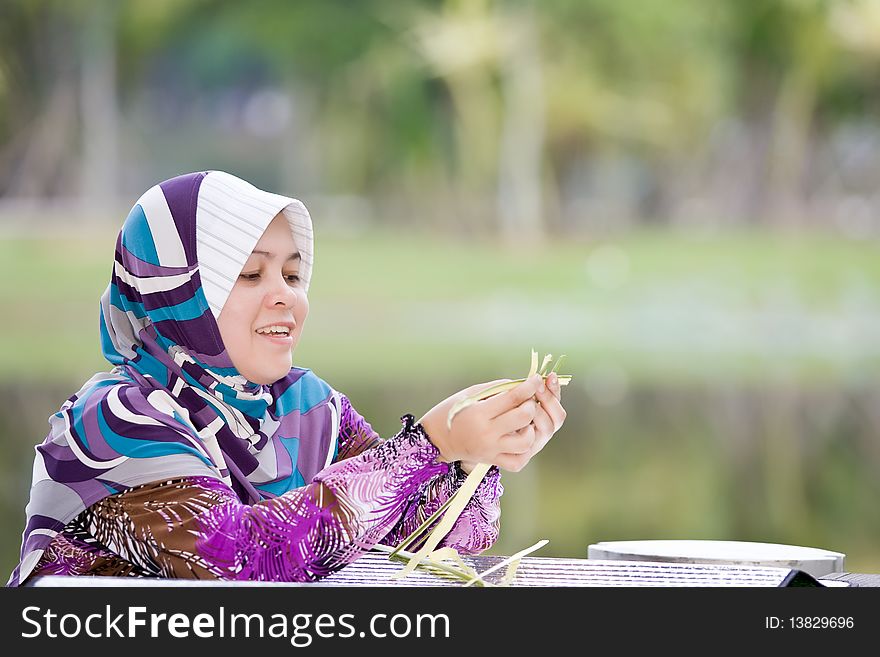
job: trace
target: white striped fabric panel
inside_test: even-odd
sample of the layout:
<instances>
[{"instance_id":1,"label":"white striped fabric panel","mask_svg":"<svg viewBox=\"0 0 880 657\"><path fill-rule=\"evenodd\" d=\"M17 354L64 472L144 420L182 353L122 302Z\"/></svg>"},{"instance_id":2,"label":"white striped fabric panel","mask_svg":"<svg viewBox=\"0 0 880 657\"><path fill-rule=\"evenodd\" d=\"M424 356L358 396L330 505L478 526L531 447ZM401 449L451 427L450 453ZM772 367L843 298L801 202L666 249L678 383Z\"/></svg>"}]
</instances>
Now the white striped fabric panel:
<instances>
[{"instance_id":1,"label":"white striped fabric panel","mask_svg":"<svg viewBox=\"0 0 880 657\"><path fill-rule=\"evenodd\" d=\"M299 201L292 198L292 203L286 207L283 212L293 233L295 243L301 255L301 267L299 273L306 291L308 291L312 274L314 256L313 255L314 243L311 219L306 207Z\"/></svg>"},{"instance_id":2,"label":"white striped fabric panel","mask_svg":"<svg viewBox=\"0 0 880 657\"><path fill-rule=\"evenodd\" d=\"M283 210L294 233L294 238L303 258L301 275L307 285L312 263L312 233L310 217L300 201L260 190L244 181L224 172L212 171L203 180L200 188L196 222L197 247L203 288L213 315L218 317L241 270L254 247L272 219Z\"/></svg>"},{"instance_id":3,"label":"white striped fabric panel","mask_svg":"<svg viewBox=\"0 0 880 657\"><path fill-rule=\"evenodd\" d=\"M154 242L160 265L168 267L185 267L187 264L185 251L178 235L175 223L163 192L160 186L156 185L143 194L138 201L144 212Z\"/></svg>"}]
</instances>

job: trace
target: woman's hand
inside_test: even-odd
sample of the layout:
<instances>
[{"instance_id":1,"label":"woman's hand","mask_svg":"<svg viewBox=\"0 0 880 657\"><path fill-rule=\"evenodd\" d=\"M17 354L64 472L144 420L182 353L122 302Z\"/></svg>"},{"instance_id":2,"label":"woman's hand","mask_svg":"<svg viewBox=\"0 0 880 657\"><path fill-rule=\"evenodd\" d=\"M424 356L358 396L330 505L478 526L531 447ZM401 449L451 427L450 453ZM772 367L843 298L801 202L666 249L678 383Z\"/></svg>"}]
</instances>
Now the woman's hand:
<instances>
[{"instance_id":1,"label":"woman's hand","mask_svg":"<svg viewBox=\"0 0 880 657\"><path fill-rule=\"evenodd\" d=\"M431 440L440 451L442 460L448 462L459 461L467 473L477 463L493 464L510 471L519 471L542 449L564 421L566 414L560 403L560 387L555 374L548 379L549 389L544 386L543 379L538 375L534 375L513 389L478 402L458 412L450 429L446 424L449 411L457 401L508 379L498 380L472 386L453 395L435 406L419 420Z\"/></svg>"}]
</instances>

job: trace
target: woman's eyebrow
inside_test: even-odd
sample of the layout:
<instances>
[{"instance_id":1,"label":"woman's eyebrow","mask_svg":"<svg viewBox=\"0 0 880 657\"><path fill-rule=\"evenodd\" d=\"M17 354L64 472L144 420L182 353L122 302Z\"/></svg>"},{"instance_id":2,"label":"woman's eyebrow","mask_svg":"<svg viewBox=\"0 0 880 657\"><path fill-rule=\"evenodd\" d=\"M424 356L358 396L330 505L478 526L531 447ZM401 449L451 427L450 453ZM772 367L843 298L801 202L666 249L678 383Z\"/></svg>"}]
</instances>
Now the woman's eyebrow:
<instances>
[{"instance_id":1,"label":"woman's eyebrow","mask_svg":"<svg viewBox=\"0 0 880 657\"><path fill-rule=\"evenodd\" d=\"M300 260L302 255L298 252L294 252L287 257L284 261L295 260ZM259 250L255 250L251 253L261 255L268 257L274 257L273 253L266 251Z\"/></svg>"}]
</instances>

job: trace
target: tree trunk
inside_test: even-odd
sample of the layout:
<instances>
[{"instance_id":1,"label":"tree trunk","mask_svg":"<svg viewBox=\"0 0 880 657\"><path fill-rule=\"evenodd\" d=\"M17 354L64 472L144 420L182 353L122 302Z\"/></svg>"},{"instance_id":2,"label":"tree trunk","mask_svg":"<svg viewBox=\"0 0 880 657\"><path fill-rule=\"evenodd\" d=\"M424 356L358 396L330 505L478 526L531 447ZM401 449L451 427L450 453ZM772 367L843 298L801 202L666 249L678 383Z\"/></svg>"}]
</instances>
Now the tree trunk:
<instances>
[{"instance_id":1,"label":"tree trunk","mask_svg":"<svg viewBox=\"0 0 880 657\"><path fill-rule=\"evenodd\" d=\"M119 127L116 91L116 49L115 38L117 22L117 4L110 0L103 0L93 3L85 19L81 44L82 60L80 101L82 134L81 198L91 208L99 208L112 202L117 193L118 149L118 135Z\"/></svg>"},{"instance_id":2,"label":"tree trunk","mask_svg":"<svg viewBox=\"0 0 880 657\"><path fill-rule=\"evenodd\" d=\"M542 166L545 123L541 61L536 29L530 12L524 12L515 23L517 36L502 63L502 127L499 150L497 204L501 236L509 243L534 243L545 238L542 195Z\"/></svg>"}]
</instances>

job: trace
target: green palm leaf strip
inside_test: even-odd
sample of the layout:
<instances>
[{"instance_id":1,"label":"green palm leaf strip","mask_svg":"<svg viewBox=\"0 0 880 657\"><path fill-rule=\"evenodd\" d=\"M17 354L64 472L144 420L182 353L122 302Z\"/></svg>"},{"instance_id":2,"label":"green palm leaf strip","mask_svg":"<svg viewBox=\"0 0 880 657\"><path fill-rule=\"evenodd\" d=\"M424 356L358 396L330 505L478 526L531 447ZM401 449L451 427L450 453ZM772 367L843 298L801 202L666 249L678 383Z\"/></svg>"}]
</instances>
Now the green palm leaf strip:
<instances>
[{"instance_id":1,"label":"green palm leaf strip","mask_svg":"<svg viewBox=\"0 0 880 657\"><path fill-rule=\"evenodd\" d=\"M532 349L532 361L529 373L526 377L496 384L469 397L464 398L453 405L449 412L447 420L447 427L451 429L452 420L460 411L480 401L514 388L525 381L531 376L538 373L546 380L550 373L557 373L559 385L568 385L571 380L571 375L558 374L557 369L565 357L565 353L559 357L552 369L548 373L547 368L553 355L549 354L544 358L539 373L537 365L537 353Z\"/></svg>"},{"instance_id":2,"label":"green palm leaf strip","mask_svg":"<svg viewBox=\"0 0 880 657\"><path fill-rule=\"evenodd\" d=\"M508 569L501 581L505 584L509 584L513 579L516 570L520 562L521 558L543 547L550 542L546 539L542 539L533 545L518 552L505 559L494 566L484 571L464 584L470 586L479 580L486 581L482 578L502 568L506 565L509 565Z\"/></svg>"},{"instance_id":3,"label":"green palm leaf strip","mask_svg":"<svg viewBox=\"0 0 880 657\"><path fill-rule=\"evenodd\" d=\"M448 498L442 505L392 551L389 556L394 557L397 553L407 549L424 531L441 517L451 504L455 495Z\"/></svg>"},{"instance_id":4,"label":"green palm leaf strip","mask_svg":"<svg viewBox=\"0 0 880 657\"><path fill-rule=\"evenodd\" d=\"M490 586L492 585L482 580L480 575L472 568L467 566L455 550L451 548L441 548L422 560L418 567L427 572L440 575L467 583L474 582L479 586ZM408 563L415 557L413 553L389 546L378 544L372 549L381 552L387 552L389 559ZM453 561L453 563L446 563L446 561ZM454 558L450 553L454 553Z\"/></svg>"}]
</instances>

